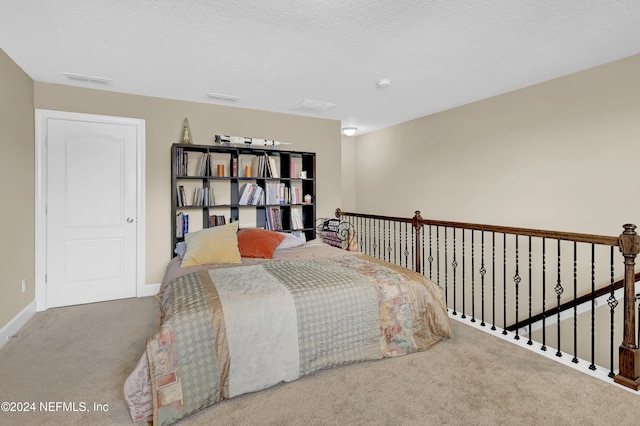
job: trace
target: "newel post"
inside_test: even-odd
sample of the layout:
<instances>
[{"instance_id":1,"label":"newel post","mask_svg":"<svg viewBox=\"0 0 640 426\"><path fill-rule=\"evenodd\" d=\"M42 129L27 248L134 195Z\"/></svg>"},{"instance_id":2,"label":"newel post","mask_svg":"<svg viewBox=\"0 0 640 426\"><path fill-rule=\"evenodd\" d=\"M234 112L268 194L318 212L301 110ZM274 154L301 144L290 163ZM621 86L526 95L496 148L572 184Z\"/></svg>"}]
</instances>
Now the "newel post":
<instances>
[{"instance_id":1,"label":"newel post","mask_svg":"<svg viewBox=\"0 0 640 426\"><path fill-rule=\"evenodd\" d=\"M420 239L420 233L422 225L421 224L422 218L419 211L415 211L415 214L412 220L412 225L414 229L415 233L415 253L414 266L414 270L419 273L421 272L421 248L419 243Z\"/></svg>"},{"instance_id":2,"label":"newel post","mask_svg":"<svg viewBox=\"0 0 640 426\"><path fill-rule=\"evenodd\" d=\"M636 390L640 390L640 350L636 343L635 296L635 261L636 257L640 251L640 236L635 232L636 226L632 224L625 224L624 231L619 238L619 247L624 257L625 270L624 289L624 331L623 342L619 348L619 373L614 378L614 382Z\"/></svg>"}]
</instances>

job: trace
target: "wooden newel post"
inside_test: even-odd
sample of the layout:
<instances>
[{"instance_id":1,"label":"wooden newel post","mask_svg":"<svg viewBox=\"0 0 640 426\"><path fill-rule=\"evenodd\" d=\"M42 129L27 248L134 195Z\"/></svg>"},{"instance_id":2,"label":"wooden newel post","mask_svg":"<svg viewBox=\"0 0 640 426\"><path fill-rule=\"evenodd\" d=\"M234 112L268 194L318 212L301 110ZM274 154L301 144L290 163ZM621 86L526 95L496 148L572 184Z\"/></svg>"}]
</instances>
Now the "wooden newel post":
<instances>
[{"instance_id":1,"label":"wooden newel post","mask_svg":"<svg viewBox=\"0 0 640 426\"><path fill-rule=\"evenodd\" d=\"M619 373L614 378L614 382L636 390L640 390L640 350L636 343L635 294L635 261L636 257L640 252L640 236L635 232L636 226L631 224L625 224L624 231L619 238L619 247L624 257L625 268L624 291L624 331L623 342L619 348Z\"/></svg>"},{"instance_id":2,"label":"wooden newel post","mask_svg":"<svg viewBox=\"0 0 640 426\"><path fill-rule=\"evenodd\" d=\"M420 211L415 211L415 214L412 220L412 225L415 231L415 253L414 266L414 270L419 273L421 272L421 256L420 237L420 233L422 225L421 223L422 219L421 214L420 216Z\"/></svg>"}]
</instances>

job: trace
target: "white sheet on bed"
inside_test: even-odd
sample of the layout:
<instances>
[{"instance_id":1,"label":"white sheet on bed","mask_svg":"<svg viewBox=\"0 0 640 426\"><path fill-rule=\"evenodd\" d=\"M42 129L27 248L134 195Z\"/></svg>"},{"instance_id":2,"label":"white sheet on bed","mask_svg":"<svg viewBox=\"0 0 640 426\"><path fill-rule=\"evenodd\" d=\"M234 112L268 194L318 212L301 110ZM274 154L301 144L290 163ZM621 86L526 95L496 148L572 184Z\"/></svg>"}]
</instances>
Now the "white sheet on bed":
<instances>
[{"instance_id":1,"label":"white sheet on bed","mask_svg":"<svg viewBox=\"0 0 640 426\"><path fill-rule=\"evenodd\" d=\"M282 381L291 381L299 378L299 355L296 311L293 298L287 288L274 278L260 281L251 277L252 272L263 268L259 265L211 270L209 273L215 285L222 304L230 357L229 392L230 397L267 388Z\"/></svg>"}]
</instances>

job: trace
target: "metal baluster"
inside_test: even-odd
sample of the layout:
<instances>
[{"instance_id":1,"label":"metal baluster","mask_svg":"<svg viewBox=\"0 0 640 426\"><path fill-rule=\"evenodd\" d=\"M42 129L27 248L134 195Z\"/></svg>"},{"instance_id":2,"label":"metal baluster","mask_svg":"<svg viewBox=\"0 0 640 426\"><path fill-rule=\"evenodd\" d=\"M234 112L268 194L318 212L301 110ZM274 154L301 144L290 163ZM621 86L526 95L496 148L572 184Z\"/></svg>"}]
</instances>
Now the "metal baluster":
<instances>
[{"instance_id":1,"label":"metal baluster","mask_svg":"<svg viewBox=\"0 0 640 426\"><path fill-rule=\"evenodd\" d=\"M405 248L404 252L405 258L405 267L409 268L408 263L409 254L408 249L408 235L407 224L406 222L404 228L405 234Z\"/></svg>"},{"instance_id":2,"label":"metal baluster","mask_svg":"<svg viewBox=\"0 0 640 426\"><path fill-rule=\"evenodd\" d=\"M422 246L422 275L425 275L427 271L427 265L424 260L425 260L425 252L426 254L424 243L426 239L425 235L424 234L424 224L421 224L422 229L420 233L420 235Z\"/></svg>"},{"instance_id":3,"label":"metal baluster","mask_svg":"<svg viewBox=\"0 0 640 426\"><path fill-rule=\"evenodd\" d=\"M462 313L461 318L466 318L466 306L465 301L466 297L465 274L465 233L464 229L461 230L462 234L462 296L463 294L462 301Z\"/></svg>"},{"instance_id":4,"label":"metal baluster","mask_svg":"<svg viewBox=\"0 0 640 426\"><path fill-rule=\"evenodd\" d=\"M400 223L396 222L394 222L394 234L393 238L394 244L394 263L400 265L401 265L401 260L398 247L399 241L401 244L401 236L400 234L401 230Z\"/></svg>"},{"instance_id":5,"label":"metal baluster","mask_svg":"<svg viewBox=\"0 0 640 426\"><path fill-rule=\"evenodd\" d=\"M432 227L433 226L429 225L429 259L428 257L429 265L429 278L432 279L432 268L433 259L432 252Z\"/></svg>"},{"instance_id":6,"label":"metal baluster","mask_svg":"<svg viewBox=\"0 0 640 426\"><path fill-rule=\"evenodd\" d=\"M484 231L481 231L481 269L480 267L481 280L481 326L485 326L484 317L485 319L485 305L484 298L485 279L486 269L484 263Z\"/></svg>"},{"instance_id":7,"label":"metal baluster","mask_svg":"<svg viewBox=\"0 0 640 426\"><path fill-rule=\"evenodd\" d=\"M577 357L577 331L578 333L577 326L577 314L578 316L577 309L577 242L574 241L573 245L574 255L574 267L573 271L574 275L574 319L573 323L574 329L574 357L572 358L572 362L577 364L579 361Z\"/></svg>"},{"instance_id":8,"label":"metal baluster","mask_svg":"<svg viewBox=\"0 0 640 426\"><path fill-rule=\"evenodd\" d=\"M546 311L546 238L543 238L542 241L542 312L545 313ZM546 315L544 315L542 319L542 342L541 351L547 351L546 340Z\"/></svg>"},{"instance_id":9,"label":"metal baluster","mask_svg":"<svg viewBox=\"0 0 640 426\"><path fill-rule=\"evenodd\" d=\"M506 308L507 302L507 273L506 269L507 261L507 255L506 234L503 234L503 323L504 327L502 333L503 335L507 335L507 306Z\"/></svg>"},{"instance_id":10,"label":"metal baluster","mask_svg":"<svg viewBox=\"0 0 640 426\"><path fill-rule=\"evenodd\" d=\"M440 242L439 231L440 227L436 225L436 263L437 281L440 286ZM446 292L445 295L446 297Z\"/></svg>"},{"instance_id":11,"label":"metal baluster","mask_svg":"<svg viewBox=\"0 0 640 426\"><path fill-rule=\"evenodd\" d=\"M555 290L557 297L557 344L558 348L555 356L562 357L561 346L560 316L561 296L564 290L561 284L561 242L559 239L557 242L557 253L558 257L557 270L557 284L554 290Z\"/></svg>"},{"instance_id":12,"label":"metal baluster","mask_svg":"<svg viewBox=\"0 0 640 426\"><path fill-rule=\"evenodd\" d=\"M447 307L448 305L448 254L447 245L448 247L447 240L447 227L444 227L444 262L445 284L445 296L447 303ZM455 304L455 299L454 302Z\"/></svg>"},{"instance_id":13,"label":"metal baluster","mask_svg":"<svg viewBox=\"0 0 640 426\"><path fill-rule=\"evenodd\" d=\"M391 239L391 225L390 221L387 221L387 240L386 244L387 258L390 263L392 262L391 257L392 252Z\"/></svg>"},{"instance_id":14,"label":"metal baluster","mask_svg":"<svg viewBox=\"0 0 640 426\"><path fill-rule=\"evenodd\" d=\"M495 254L496 254L495 236L495 232L492 231L492 323L491 330L495 331L496 329L496 283L495 262L496 258Z\"/></svg>"},{"instance_id":15,"label":"metal baluster","mask_svg":"<svg viewBox=\"0 0 640 426\"><path fill-rule=\"evenodd\" d=\"M380 236L380 222L379 220L375 223L377 223L378 239L377 247L378 251L378 258L382 259L383 255L382 254L382 248Z\"/></svg>"},{"instance_id":16,"label":"metal baluster","mask_svg":"<svg viewBox=\"0 0 640 426\"><path fill-rule=\"evenodd\" d=\"M529 253L528 260L529 260L528 265L528 270L529 292L529 301L528 299L529 307L529 321L532 316L532 237L529 235L528 255ZM527 345L533 345L533 342L531 338L532 331L531 330L531 322L528 327L529 329Z\"/></svg>"},{"instance_id":17,"label":"metal baluster","mask_svg":"<svg viewBox=\"0 0 640 426\"><path fill-rule=\"evenodd\" d=\"M453 259L452 263L453 281L453 315L457 315L456 308L457 297L456 276L457 263L456 258L456 228L453 228Z\"/></svg>"},{"instance_id":18,"label":"metal baluster","mask_svg":"<svg viewBox=\"0 0 640 426\"><path fill-rule=\"evenodd\" d=\"M614 250L613 245L610 250L610 278L611 292L607 302L610 308L610 372L608 373L608 377L613 378L615 377L614 368L614 319L615 309L618 304L618 302L615 297L614 274Z\"/></svg>"},{"instance_id":19,"label":"metal baluster","mask_svg":"<svg viewBox=\"0 0 640 426\"><path fill-rule=\"evenodd\" d=\"M521 281L519 274L519 239L517 234L515 237L516 249L515 254L516 252L515 265L515 275L513 278L515 285L515 323L517 324L519 321L519 285ZM520 340L519 331L516 327L515 333L516 331L515 337L514 335L515 340Z\"/></svg>"},{"instance_id":20,"label":"metal baluster","mask_svg":"<svg viewBox=\"0 0 640 426\"><path fill-rule=\"evenodd\" d=\"M591 302L591 363L589 369L594 371L596 370L595 359L595 299L596 298L592 297ZM593 242L591 245L591 286L592 294L595 293L595 245Z\"/></svg>"},{"instance_id":21,"label":"metal baluster","mask_svg":"<svg viewBox=\"0 0 640 426\"><path fill-rule=\"evenodd\" d=\"M475 232L473 229L471 232L471 268L472 274L471 278L472 288L472 292L471 290L472 296L471 300L472 306L472 315L471 322L476 322L475 313L475 243L474 238Z\"/></svg>"}]
</instances>

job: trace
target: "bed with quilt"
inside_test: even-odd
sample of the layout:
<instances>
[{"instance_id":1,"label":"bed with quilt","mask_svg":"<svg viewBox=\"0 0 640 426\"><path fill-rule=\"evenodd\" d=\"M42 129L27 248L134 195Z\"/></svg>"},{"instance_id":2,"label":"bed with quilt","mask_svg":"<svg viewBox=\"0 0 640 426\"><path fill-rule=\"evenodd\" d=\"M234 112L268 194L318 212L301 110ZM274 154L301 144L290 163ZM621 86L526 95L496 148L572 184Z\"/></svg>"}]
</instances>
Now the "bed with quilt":
<instances>
[{"instance_id":1,"label":"bed with quilt","mask_svg":"<svg viewBox=\"0 0 640 426\"><path fill-rule=\"evenodd\" d=\"M292 381L317 371L357 362L399 356L425 349L450 336L450 326L443 290L427 278L410 270L355 252L335 247L318 239L306 242L298 236L259 229L238 229L235 223L188 234L180 253L170 263L157 297L160 303L160 316L157 332L147 340L146 350L124 385L125 396L133 421L139 421L152 418L155 425L167 425L218 402L235 396L268 388L278 383Z\"/></svg>"}]
</instances>

